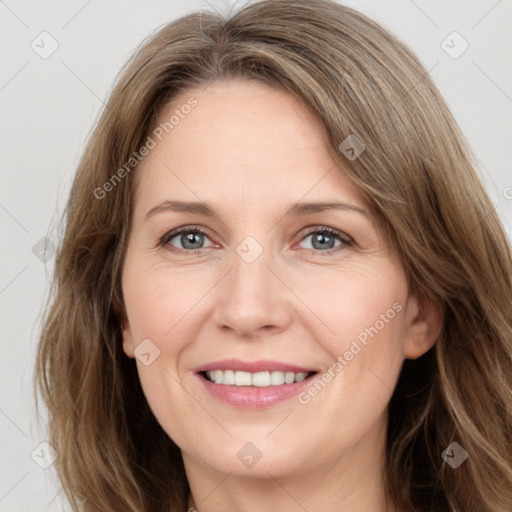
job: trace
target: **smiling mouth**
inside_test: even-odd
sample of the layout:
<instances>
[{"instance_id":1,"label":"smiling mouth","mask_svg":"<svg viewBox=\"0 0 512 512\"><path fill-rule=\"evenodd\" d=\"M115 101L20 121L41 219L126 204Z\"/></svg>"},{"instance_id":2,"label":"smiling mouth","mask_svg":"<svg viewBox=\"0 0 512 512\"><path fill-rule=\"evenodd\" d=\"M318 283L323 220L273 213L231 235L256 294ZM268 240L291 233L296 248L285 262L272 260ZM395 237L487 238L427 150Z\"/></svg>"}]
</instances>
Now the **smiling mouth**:
<instances>
[{"instance_id":1,"label":"smiling mouth","mask_svg":"<svg viewBox=\"0 0 512 512\"><path fill-rule=\"evenodd\" d=\"M252 373L250 372L230 370L214 370L212 371L203 371L199 374L210 382L221 385L241 387L247 386L258 387L265 387L287 385L301 382L309 378L318 373L317 371L305 372L264 371Z\"/></svg>"}]
</instances>

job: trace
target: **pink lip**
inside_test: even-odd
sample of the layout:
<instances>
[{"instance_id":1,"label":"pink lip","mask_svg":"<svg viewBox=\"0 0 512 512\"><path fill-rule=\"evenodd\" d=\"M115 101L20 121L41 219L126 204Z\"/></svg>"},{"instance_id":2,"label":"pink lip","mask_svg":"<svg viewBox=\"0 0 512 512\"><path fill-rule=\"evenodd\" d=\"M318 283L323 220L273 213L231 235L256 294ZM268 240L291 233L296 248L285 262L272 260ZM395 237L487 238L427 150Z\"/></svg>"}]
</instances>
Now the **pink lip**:
<instances>
[{"instance_id":1,"label":"pink lip","mask_svg":"<svg viewBox=\"0 0 512 512\"><path fill-rule=\"evenodd\" d=\"M276 361L264 360L248 362L235 359L214 362L199 367L195 370L196 375L210 395L224 403L234 407L250 409L266 408L298 394L305 388L311 385L311 378L309 377L300 382L267 387L226 385L212 383L201 374L206 371L223 370L245 371L253 373L260 371L288 371L296 373L309 373L315 370Z\"/></svg>"},{"instance_id":2,"label":"pink lip","mask_svg":"<svg viewBox=\"0 0 512 512\"><path fill-rule=\"evenodd\" d=\"M306 373L316 371L313 369L271 360L245 361L237 359L230 359L228 360L223 360L206 364L199 367L194 370L196 373L208 371L221 370L243 371L253 373L264 371L278 371L300 373Z\"/></svg>"},{"instance_id":3,"label":"pink lip","mask_svg":"<svg viewBox=\"0 0 512 512\"><path fill-rule=\"evenodd\" d=\"M245 386L238 387L233 385L216 384L208 380L198 372L197 376L201 381L208 392L215 398L231 406L240 408L253 409L259 409L268 407L296 395L311 384L312 379L308 378L300 382L267 387Z\"/></svg>"}]
</instances>

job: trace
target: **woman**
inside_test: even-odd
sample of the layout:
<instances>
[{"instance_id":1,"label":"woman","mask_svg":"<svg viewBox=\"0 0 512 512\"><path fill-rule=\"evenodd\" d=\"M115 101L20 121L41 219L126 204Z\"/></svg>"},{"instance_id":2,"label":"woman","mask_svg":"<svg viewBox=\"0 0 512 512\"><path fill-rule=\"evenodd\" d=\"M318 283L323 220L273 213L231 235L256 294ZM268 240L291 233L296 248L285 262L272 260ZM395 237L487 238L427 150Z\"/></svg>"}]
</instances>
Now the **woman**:
<instances>
[{"instance_id":1,"label":"woman","mask_svg":"<svg viewBox=\"0 0 512 512\"><path fill-rule=\"evenodd\" d=\"M194 13L164 27L132 57L111 95L79 165L66 210L66 227L56 262L54 294L44 323L38 355L37 382L50 413L50 443L59 454L55 467L74 510L108 511L327 510L509 512L512 501L512 318L511 253L495 211L474 171L475 159L440 94L419 61L400 41L362 14L327 0L269 0L249 5L226 20L214 13Z\"/></svg>"}]
</instances>

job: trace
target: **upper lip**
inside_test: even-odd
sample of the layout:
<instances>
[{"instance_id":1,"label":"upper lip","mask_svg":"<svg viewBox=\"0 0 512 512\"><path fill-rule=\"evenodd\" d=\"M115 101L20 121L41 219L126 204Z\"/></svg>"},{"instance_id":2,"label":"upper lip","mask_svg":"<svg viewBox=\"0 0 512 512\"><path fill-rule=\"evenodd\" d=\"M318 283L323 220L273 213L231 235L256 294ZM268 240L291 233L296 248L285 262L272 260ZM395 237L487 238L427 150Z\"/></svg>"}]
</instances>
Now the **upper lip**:
<instances>
[{"instance_id":1,"label":"upper lip","mask_svg":"<svg viewBox=\"0 0 512 512\"><path fill-rule=\"evenodd\" d=\"M278 371L300 373L306 373L315 371L315 370L297 365L273 360L265 360L245 361L237 359L227 359L209 363L196 368L194 371L198 373L202 372L218 370L224 370L243 371L253 373L267 371Z\"/></svg>"}]
</instances>

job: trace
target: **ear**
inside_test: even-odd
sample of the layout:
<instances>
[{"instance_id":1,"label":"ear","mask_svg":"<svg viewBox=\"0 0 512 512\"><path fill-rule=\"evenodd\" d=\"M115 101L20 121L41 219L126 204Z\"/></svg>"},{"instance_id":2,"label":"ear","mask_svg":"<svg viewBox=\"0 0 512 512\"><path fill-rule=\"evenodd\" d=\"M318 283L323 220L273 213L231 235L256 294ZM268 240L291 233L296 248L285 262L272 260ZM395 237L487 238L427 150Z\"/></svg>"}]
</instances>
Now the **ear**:
<instances>
[{"instance_id":1,"label":"ear","mask_svg":"<svg viewBox=\"0 0 512 512\"><path fill-rule=\"evenodd\" d=\"M406 359L417 359L433 347L440 334L443 322L444 316L442 308L439 304L418 298L416 295L411 294L408 299L406 310L407 323L404 344L404 355Z\"/></svg>"},{"instance_id":2,"label":"ear","mask_svg":"<svg viewBox=\"0 0 512 512\"><path fill-rule=\"evenodd\" d=\"M128 357L134 358L134 349L135 347L130 325L127 317L126 310L124 306L119 299L117 293L115 293L113 303L113 308L120 325L121 332L123 340L123 350Z\"/></svg>"}]
</instances>

